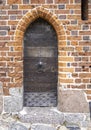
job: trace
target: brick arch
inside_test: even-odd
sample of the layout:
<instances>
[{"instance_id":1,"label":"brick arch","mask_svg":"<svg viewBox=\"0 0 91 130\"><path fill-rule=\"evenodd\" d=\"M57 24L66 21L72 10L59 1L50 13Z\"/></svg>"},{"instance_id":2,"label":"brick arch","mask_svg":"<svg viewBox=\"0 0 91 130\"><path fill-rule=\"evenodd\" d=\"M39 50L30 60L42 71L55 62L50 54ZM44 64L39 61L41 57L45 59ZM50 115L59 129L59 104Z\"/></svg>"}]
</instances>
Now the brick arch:
<instances>
[{"instance_id":1,"label":"brick arch","mask_svg":"<svg viewBox=\"0 0 91 130\"><path fill-rule=\"evenodd\" d=\"M53 14L53 13L46 9L42 7L38 7L33 9L32 10L27 12L22 18L19 22L16 29L14 37L17 42L20 38L22 40L27 27L28 27L30 23L31 23L36 19L40 17L44 19L50 23L54 28L57 34L58 39L58 43L60 43L60 40L64 40L67 39L63 36L65 36L65 31L61 22L57 17L57 16Z\"/></svg>"},{"instance_id":2,"label":"brick arch","mask_svg":"<svg viewBox=\"0 0 91 130\"><path fill-rule=\"evenodd\" d=\"M37 19L38 17L39 19L39 17L44 19L50 23L54 28L57 34L58 42L58 54L59 52L58 59L58 72L60 72L59 66L64 67L64 65L62 64L60 65L61 58L60 49L61 47L65 47L66 45L66 33L63 26L61 22L57 17L57 16L48 10L42 7L37 7L27 12L22 18L19 22L16 29L15 33L14 38L18 45L19 42L19 46L23 47L22 42L23 42L24 34L26 30L30 23L31 23ZM60 80L60 76L58 73L58 84L61 83Z\"/></svg>"}]
</instances>

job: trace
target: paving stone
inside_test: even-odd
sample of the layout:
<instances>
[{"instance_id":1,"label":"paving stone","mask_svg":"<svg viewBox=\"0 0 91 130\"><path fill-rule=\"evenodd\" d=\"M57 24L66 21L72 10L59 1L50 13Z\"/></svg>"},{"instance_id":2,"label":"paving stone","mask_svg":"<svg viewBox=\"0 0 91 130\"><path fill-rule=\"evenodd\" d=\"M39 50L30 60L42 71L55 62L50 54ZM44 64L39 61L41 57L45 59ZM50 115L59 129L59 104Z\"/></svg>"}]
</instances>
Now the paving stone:
<instances>
[{"instance_id":1,"label":"paving stone","mask_svg":"<svg viewBox=\"0 0 91 130\"><path fill-rule=\"evenodd\" d=\"M8 127L1 127L0 125L0 130L8 130Z\"/></svg>"},{"instance_id":2,"label":"paving stone","mask_svg":"<svg viewBox=\"0 0 91 130\"><path fill-rule=\"evenodd\" d=\"M43 125L32 125L31 128L31 130L56 130L56 128L52 127L53 126Z\"/></svg>"},{"instance_id":3,"label":"paving stone","mask_svg":"<svg viewBox=\"0 0 91 130\"><path fill-rule=\"evenodd\" d=\"M70 130L80 130L80 128L78 127L66 127Z\"/></svg>"},{"instance_id":4,"label":"paving stone","mask_svg":"<svg viewBox=\"0 0 91 130\"><path fill-rule=\"evenodd\" d=\"M20 124L12 124L9 129L10 130L28 130L26 127Z\"/></svg>"},{"instance_id":5,"label":"paving stone","mask_svg":"<svg viewBox=\"0 0 91 130\"><path fill-rule=\"evenodd\" d=\"M66 126L61 126L58 130L70 130L65 127Z\"/></svg>"},{"instance_id":6,"label":"paving stone","mask_svg":"<svg viewBox=\"0 0 91 130\"><path fill-rule=\"evenodd\" d=\"M74 114L66 114L65 117L65 121L69 124L76 124L76 125L80 123L84 120L84 114L80 114L82 113L78 114L72 113Z\"/></svg>"}]
</instances>

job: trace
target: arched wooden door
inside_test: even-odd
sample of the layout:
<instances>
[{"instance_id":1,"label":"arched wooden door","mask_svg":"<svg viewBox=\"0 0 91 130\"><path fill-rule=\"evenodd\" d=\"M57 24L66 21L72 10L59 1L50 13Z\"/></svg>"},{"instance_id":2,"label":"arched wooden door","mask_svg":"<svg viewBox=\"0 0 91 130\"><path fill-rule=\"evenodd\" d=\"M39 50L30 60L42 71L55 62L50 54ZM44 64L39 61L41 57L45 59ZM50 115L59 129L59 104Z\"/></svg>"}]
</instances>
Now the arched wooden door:
<instances>
[{"instance_id":1,"label":"arched wooden door","mask_svg":"<svg viewBox=\"0 0 91 130\"><path fill-rule=\"evenodd\" d=\"M57 93L58 67L58 55L57 42L57 38L56 33L54 29L47 21L42 19L43 18L39 18L30 24L25 33L24 38L24 106L29 107L52 106L56 106L57 104Z\"/></svg>"}]
</instances>

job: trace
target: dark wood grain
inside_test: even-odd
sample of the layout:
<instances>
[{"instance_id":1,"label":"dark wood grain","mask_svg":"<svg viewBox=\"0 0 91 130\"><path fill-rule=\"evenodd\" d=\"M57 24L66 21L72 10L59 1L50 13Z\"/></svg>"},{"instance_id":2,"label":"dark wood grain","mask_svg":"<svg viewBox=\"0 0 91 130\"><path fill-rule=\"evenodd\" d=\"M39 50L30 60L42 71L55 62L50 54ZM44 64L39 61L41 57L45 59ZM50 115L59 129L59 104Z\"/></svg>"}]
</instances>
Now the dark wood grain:
<instances>
[{"instance_id":1,"label":"dark wood grain","mask_svg":"<svg viewBox=\"0 0 91 130\"><path fill-rule=\"evenodd\" d=\"M24 79L24 95L26 95L24 98L24 102L25 106L36 106L36 102L37 100L37 106L49 106L50 106L52 102L52 106L54 106L58 103L56 102L57 96L57 91L58 73L58 55L57 42L57 38L56 33L53 27L46 21L40 18L36 20L36 21L29 25L29 26L26 31L24 39L24 65L23 67L24 71L23 75ZM37 93L40 95L42 95L44 100L45 100L45 104L44 103L40 105L40 100L38 105L38 100L39 96L37 99L35 99ZM30 97L34 99L34 100L29 101L28 97ZM46 101L49 99L50 101ZM44 97L43 95L44 92ZM53 91L53 95L52 93ZM45 99L44 98L45 95ZM48 97L49 95L49 98Z\"/></svg>"}]
</instances>

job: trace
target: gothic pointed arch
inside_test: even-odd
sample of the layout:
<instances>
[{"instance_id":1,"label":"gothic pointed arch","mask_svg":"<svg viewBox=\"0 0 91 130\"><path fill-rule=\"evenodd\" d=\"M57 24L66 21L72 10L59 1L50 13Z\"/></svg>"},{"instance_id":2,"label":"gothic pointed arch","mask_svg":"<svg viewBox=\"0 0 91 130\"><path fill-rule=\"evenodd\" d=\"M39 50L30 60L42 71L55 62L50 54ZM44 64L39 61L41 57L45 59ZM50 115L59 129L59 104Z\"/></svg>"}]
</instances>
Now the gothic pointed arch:
<instances>
[{"instance_id":1,"label":"gothic pointed arch","mask_svg":"<svg viewBox=\"0 0 91 130\"><path fill-rule=\"evenodd\" d=\"M18 23L15 33L15 39L17 42L20 38L22 41L25 31L29 25L31 23L36 19L40 17L44 19L50 23L54 28L57 34L57 36L60 44L60 40L64 40L64 42L66 38L65 35L65 31L63 26L61 22L57 17L57 16L48 10L42 7L39 7L35 8L27 12Z\"/></svg>"},{"instance_id":2,"label":"gothic pointed arch","mask_svg":"<svg viewBox=\"0 0 91 130\"><path fill-rule=\"evenodd\" d=\"M36 8L29 10L21 19L18 23L14 36L14 39L17 45L20 45L18 46L22 48L21 50L22 54L21 58L22 56L23 58L23 42L24 34L26 31L26 30L31 23L40 17L41 18L42 18L47 21L52 25L56 32L58 41L58 84L61 83L60 78L60 67L59 69L61 59L60 48L65 47L66 45L66 33L64 28L61 22L61 20L59 20L57 16L51 12L49 10L42 7L36 7ZM62 67L64 67L62 63L61 66ZM65 56L66 58L66 55Z\"/></svg>"}]
</instances>

